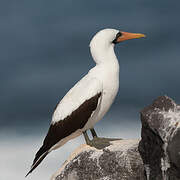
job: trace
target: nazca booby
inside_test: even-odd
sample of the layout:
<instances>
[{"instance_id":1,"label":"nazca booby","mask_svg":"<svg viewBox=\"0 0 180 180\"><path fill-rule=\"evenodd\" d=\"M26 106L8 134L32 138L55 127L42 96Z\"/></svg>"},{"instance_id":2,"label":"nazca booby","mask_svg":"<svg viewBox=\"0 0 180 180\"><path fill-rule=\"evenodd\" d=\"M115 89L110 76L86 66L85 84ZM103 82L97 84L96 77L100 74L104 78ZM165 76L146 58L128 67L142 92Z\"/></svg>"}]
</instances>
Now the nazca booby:
<instances>
[{"instance_id":1,"label":"nazca booby","mask_svg":"<svg viewBox=\"0 0 180 180\"><path fill-rule=\"evenodd\" d=\"M142 34L123 32L118 30L112 29L105 29L98 32L92 39L90 43L90 50L93 58L96 64L96 66L89 71L87 75L82 78L78 83L74 85L58 104L53 114L51 124L42 146L36 154L32 165L30 170L26 176L33 171L50 152L60 147L65 144L69 140L78 136L84 134L85 139L87 144L93 145L93 141L88 138L86 131L90 129L93 137L97 137L94 126L98 121L102 119L112 104L118 91L119 85L119 65L118 61L114 52L114 45L120 42L130 39L145 37L146 35Z\"/></svg>"}]
</instances>

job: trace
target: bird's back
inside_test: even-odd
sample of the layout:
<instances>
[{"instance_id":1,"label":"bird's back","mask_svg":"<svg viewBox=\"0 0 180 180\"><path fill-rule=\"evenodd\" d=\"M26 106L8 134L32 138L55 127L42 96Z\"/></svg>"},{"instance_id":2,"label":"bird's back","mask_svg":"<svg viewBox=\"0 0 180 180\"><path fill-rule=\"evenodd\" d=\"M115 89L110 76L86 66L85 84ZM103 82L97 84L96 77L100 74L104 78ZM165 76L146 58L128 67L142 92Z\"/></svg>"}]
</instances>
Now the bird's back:
<instances>
[{"instance_id":1,"label":"bird's back","mask_svg":"<svg viewBox=\"0 0 180 180\"><path fill-rule=\"evenodd\" d=\"M98 79L91 75L91 73L89 73L85 76L72 87L62 99L58 104L53 114L52 123L58 122L58 121L62 120L69 115L74 111L82 104L87 100L93 97L102 91L102 82Z\"/></svg>"}]
</instances>

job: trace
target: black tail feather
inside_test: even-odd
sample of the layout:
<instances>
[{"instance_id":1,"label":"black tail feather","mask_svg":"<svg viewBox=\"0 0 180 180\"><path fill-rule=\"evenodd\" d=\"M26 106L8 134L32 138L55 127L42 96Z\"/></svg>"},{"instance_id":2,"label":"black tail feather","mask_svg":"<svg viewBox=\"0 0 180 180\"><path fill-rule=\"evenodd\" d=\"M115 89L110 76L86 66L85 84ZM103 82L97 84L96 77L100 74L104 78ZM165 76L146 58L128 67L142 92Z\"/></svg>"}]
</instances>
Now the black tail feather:
<instances>
[{"instance_id":1,"label":"black tail feather","mask_svg":"<svg viewBox=\"0 0 180 180\"><path fill-rule=\"evenodd\" d=\"M37 154L39 153L37 153L32 165L30 170L25 177L26 177L37 167L48 154L50 152L47 151L45 152L39 157L37 157Z\"/></svg>"}]
</instances>

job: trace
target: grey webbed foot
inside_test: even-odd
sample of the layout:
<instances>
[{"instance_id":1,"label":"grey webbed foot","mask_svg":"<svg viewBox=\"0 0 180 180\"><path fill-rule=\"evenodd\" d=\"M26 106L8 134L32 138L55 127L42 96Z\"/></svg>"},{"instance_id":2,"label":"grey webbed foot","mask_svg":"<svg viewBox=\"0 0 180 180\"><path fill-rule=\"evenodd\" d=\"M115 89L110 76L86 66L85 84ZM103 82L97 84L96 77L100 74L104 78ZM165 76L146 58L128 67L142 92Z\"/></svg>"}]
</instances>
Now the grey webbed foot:
<instances>
[{"instance_id":1,"label":"grey webbed foot","mask_svg":"<svg viewBox=\"0 0 180 180\"><path fill-rule=\"evenodd\" d=\"M121 140L122 139L114 138L103 138L97 137L97 134L93 132L95 132L96 131L92 131L95 129L91 129L91 131L93 138L91 141L88 136L86 131L84 132L83 133L84 137L86 141L86 144L92 147L94 147L98 149L102 149L111 145L111 143L109 142L117 140Z\"/></svg>"},{"instance_id":2,"label":"grey webbed foot","mask_svg":"<svg viewBox=\"0 0 180 180\"><path fill-rule=\"evenodd\" d=\"M101 137L103 138L98 137L94 137L91 141L91 145L89 146L92 146L98 149L102 149L111 145L111 143L110 142L112 141L119 140L121 139L109 138L105 138Z\"/></svg>"}]
</instances>

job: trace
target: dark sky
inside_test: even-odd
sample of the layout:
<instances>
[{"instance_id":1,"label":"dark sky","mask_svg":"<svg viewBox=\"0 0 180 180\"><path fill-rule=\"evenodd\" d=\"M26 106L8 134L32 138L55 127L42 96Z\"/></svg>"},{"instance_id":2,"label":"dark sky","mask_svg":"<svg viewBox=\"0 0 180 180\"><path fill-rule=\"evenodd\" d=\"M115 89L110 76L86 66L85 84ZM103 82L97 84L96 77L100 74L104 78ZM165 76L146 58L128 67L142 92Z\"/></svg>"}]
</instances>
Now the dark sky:
<instances>
[{"instance_id":1,"label":"dark sky","mask_svg":"<svg viewBox=\"0 0 180 180\"><path fill-rule=\"evenodd\" d=\"M167 0L152 1L136 0L97 0L86 1L82 0L56 0L50 1L46 0L18 1L10 0L12 1L1 1L0 6L0 79L1 84L0 91L0 128L15 128L23 126L37 126L37 124L46 124L50 122L52 113L56 104L74 84L94 66L89 50L89 43L94 34L98 31L104 28L116 28L124 31L144 33L148 36L146 39L133 40L122 43L115 48L116 53L120 63L120 91L114 104L111 110L123 109L127 109L133 107L140 110L158 96L166 94L180 103L180 87L179 78L180 73L179 69L180 65L180 33L179 13L180 1L176 0L171 1Z\"/></svg>"}]
</instances>

